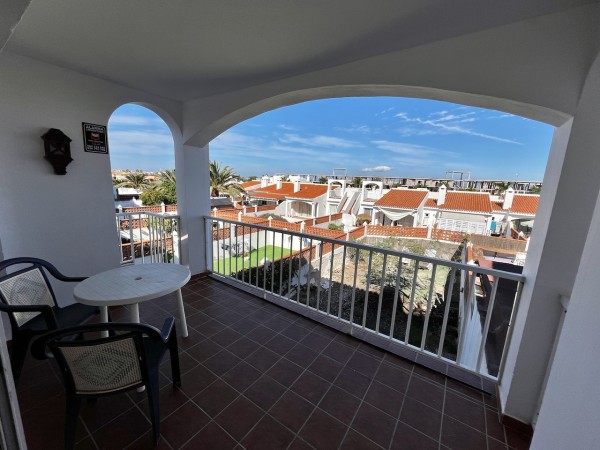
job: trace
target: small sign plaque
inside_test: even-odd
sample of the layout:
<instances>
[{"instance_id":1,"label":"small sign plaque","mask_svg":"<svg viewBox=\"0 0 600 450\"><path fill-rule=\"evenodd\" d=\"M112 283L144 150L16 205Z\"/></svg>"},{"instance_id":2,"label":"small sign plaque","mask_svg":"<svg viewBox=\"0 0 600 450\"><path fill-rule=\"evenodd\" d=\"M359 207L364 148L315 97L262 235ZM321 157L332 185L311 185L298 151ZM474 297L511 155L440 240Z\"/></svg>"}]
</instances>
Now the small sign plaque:
<instances>
[{"instance_id":1,"label":"small sign plaque","mask_svg":"<svg viewBox=\"0 0 600 450\"><path fill-rule=\"evenodd\" d=\"M84 138L84 146L85 152L108 154L108 145L106 127L101 125L97 125L88 123L82 123Z\"/></svg>"}]
</instances>

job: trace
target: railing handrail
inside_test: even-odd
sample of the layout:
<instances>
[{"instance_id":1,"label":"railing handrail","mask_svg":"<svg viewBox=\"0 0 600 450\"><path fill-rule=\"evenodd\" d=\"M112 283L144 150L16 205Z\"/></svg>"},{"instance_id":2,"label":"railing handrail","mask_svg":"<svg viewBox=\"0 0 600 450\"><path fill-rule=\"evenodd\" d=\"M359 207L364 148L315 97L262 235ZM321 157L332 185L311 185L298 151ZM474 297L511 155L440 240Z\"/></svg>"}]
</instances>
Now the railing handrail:
<instances>
[{"instance_id":1,"label":"railing handrail","mask_svg":"<svg viewBox=\"0 0 600 450\"><path fill-rule=\"evenodd\" d=\"M170 218L178 219L180 218L179 214L165 213L144 212L140 211L138 212L119 212L115 213L117 217L124 217L136 215L141 216L149 216L167 219Z\"/></svg>"},{"instance_id":2,"label":"railing handrail","mask_svg":"<svg viewBox=\"0 0 600 450\"><path fill-rule=\"evenodd\" d=\"M525 282L525 275L511 272L477 266L434 257L430 257L407 252L383 248L351 241L342 241L347 246L362 250L370 251L375 250L385 255L411 259L421 262L430 263L438 265L444 265L455 269L476 272L480 274L495 276L519 282ZM331 244L340 245L340 240L306 233L302 233L286 229L277 228L227 219L208 216L202 216L206 220L216 220L236 225L249 227L267 231L284 232L287 234L301 238L308 237L315 240L326 242Z\"/></svg>"}]
</instances>

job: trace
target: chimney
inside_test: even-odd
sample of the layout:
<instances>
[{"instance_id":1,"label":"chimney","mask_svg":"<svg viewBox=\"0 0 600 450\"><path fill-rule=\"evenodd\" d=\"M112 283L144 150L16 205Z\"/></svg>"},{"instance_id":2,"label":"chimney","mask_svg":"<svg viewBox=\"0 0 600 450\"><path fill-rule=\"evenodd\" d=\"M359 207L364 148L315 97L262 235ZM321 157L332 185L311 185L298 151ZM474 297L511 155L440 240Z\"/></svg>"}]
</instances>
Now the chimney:
<instances>
[{"instance_id":1,"label":"chimney","mask_svg":"<svg viewBox=\"0 0 600 450\"><path fill-rule=\"evenodd\" d=\"M505 211L511 208L513 203L515 190L511 187L510 187L505 191L504 195L504 199L502 207Z\"/></svg>"},{"instance_id":2,"label":"chimney","mask_svg":"<svg viewBox=\"0 0 600 450\"><path fill-rule=\"evenodd\" d=\"M445 202L446 195L447 189L445 185L443 185L439 187L438 192L438 196L437 205L440 206L444 204Z\"/></svg>"},{"instance_id":3,"label":"chimney","mask_svg":"<svg viewBox=\"0 0 600 450\"><path fill-rule=\"evenodd\" d=\"M294 190L293 192L295 193L299 191L300 191L300 182L299 180L295 180L293 184L294 188Z\"/></svg>"},{"instance_id":4,"label":"chimney","mask_svg":"<svg viewBox=\"0 0 600 450\"><path fill-rule=\"evenodd\" d=\"M277 190L283 189L282 188L283 183L281 178L278 178L276 181Z\"/></svg>"},{"instance_id":5,"label":"chimney","mask_svg":"<svg viewBox=\"0 0 600 450\"><path fill-rule=\"evenodd\" d=\"M261 188L267 187L267 186L269 182L269 177L265 175L261 179Z\"/></svg>"}]
</instances>

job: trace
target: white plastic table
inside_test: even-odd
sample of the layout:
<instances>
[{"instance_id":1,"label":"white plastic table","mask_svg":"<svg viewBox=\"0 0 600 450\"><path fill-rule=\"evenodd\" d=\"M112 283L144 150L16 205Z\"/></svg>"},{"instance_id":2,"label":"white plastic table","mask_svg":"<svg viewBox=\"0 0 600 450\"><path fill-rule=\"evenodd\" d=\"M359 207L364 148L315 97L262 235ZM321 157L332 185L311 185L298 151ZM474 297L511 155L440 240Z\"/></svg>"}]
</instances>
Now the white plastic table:
<instances>
[{"instance_id":1,"label":"white plastic table","mask_svg":"<svg viewBox=\"0 0 600 450\"><path fill-rule=\"evenodd\" d=\"M83 304L100 306L101 318L104 322L108 321L108 306L121 305L130 305L130 321L140 323L139 308L139 303L160 297L176 291L179 317L179 336L187 337L188 333L181 289L189 280L191 275L187 267L176 264L155 263L151 264L129 265L106 271L90 277L76 285L74 292L74 296L77 301Z\"/></svg>"}]
</instances>

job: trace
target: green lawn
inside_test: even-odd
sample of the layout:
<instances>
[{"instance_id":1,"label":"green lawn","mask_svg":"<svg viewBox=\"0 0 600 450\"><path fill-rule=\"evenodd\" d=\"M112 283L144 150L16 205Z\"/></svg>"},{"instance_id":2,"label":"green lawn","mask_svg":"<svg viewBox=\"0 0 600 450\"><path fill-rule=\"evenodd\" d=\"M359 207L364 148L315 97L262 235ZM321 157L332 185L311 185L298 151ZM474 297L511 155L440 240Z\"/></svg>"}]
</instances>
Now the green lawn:
<instances>
[{"instance_id":1,"label":"green lawn","mask_svg":"<svg viewBox=\"0 0 600 450\"><path fill-rule=\"evenodd\" d=\"M235 258L229 258L214 260L213 265L213 271L224 275L228 275L232 272L236 272L245 268L256 267L258 263L266 257L270 261L277 260L283 256L287 256L290 252L289 249L283 249L280 247L275 247L269 245L252 251L248 254L249 258L245 258L242 256Z\"/></svg>"}]
</instances>

